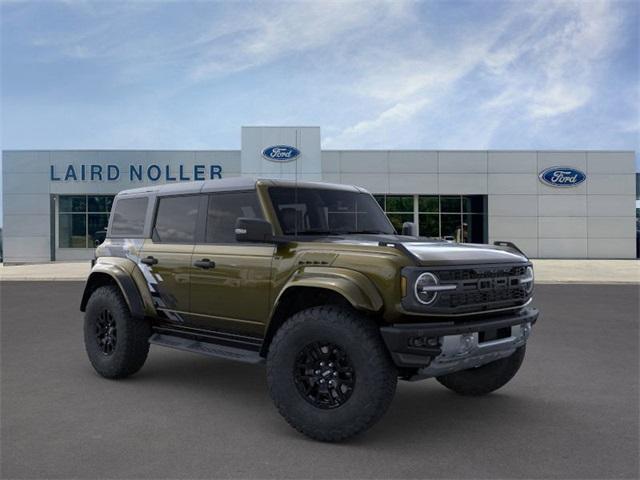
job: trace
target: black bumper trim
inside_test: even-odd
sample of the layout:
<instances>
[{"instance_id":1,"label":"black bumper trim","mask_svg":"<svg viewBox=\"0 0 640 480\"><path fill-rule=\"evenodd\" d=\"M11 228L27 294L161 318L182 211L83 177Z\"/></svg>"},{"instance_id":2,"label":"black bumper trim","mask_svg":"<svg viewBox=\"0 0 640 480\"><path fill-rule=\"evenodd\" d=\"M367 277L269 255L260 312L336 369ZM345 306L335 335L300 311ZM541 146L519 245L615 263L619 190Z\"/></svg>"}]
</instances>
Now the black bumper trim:
<instances>
[{"instance_id":1,"label":"black bumper trim","mask_svg":"<svg viewBox=\"0 0 640 480\"><path fill-rule=\"evenodd\" d=\"M516 313L494 317L488 320L467 322L452 322L397 324L381 327L380 332L396 364L401 367L411 367L428 364L431 358L439 355L442 350L438 347L413 347L409 345L409 337L438 337L493 330L528 323L534 324L537 320L539 313L537 309L532 307L526 307Z\"/></svg>"}]
</instances>

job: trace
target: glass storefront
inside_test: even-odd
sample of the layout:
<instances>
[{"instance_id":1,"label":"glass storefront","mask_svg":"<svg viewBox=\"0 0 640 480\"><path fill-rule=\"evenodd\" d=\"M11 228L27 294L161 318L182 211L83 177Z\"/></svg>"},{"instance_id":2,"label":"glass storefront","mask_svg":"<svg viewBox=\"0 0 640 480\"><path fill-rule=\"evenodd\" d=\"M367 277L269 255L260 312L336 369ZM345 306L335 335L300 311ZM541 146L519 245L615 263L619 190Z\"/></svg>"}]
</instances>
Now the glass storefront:
<instances>
[{"instance_id":1,"label":"glass storefront","mask_svg":"<svg viewBox=\"0 0 640 480\"><path fill-rule=\"evenodd\" d=\"M388 195L375 195L376 199L390 219L397 231L401 231L403 222L414 222L417 226L419 236L443 238L460 242L486 243L488 239L487 230L487 195L454 195L442 196L410 195L406 196Z\"/></svg>"},{"instance_id":2,"label":"glass storefront","mask_svg":"<svg viewBox=\"0 0 640 480\"><path fill-rule=\"evenodd\" d=\"M419 236L443 238L460 242L486 243L488 239L487 230L487 195L449 195L445 196L431 195L375 195L376 199L383 209L398 232L402 230L403 222L415 222ZM114 195L60 195L58 205L58 248L93 248L97 239L105 234Z\"/></svg>"},{"instance_id":3,"label":"glass storefront","mask_svg":"<svg viewBox=\"0 0 640 480\"><path fill-rule=\"evenodd\" d=\"M104 236L108 223L109 215L113 201L114 195L60 195L58 199L58 248L94 248L95 240Z\"/></svg>"}]
</instances>

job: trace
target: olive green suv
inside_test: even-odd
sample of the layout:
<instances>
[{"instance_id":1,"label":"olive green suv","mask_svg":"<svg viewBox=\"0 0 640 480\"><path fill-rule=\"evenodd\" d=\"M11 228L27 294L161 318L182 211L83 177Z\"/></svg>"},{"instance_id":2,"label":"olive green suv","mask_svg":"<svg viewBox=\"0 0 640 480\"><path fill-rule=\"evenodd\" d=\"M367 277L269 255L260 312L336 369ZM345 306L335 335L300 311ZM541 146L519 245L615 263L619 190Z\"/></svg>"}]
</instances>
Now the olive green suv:
<instances>
[{"instance_id":1,"label":"olive green suv","mask_svg":"<svg viewBox=\"0 0 640 480\"><path fill-rule=\"evenodd\" d=\"M80 306L85 313L84 334L86 350L94 369L105 378L122 378L136 373L144 364L151 344L249 363L266 363L268 386L277 409L294 428L315 439L335 442L366 430L384 414L393 398L398 378L409 381L434 377L444 386L462 395L483 395L502 387L516 374L524 358L525 345L539 312L530 305L533 291L533 269L527 257L510 243L495 245L460 244L412 235L413 224L405 224L399 235L371 194L355 186L264 179L233 178L221 180L163 185L124 191L116 196L104 242L98 246Z\"/></svg>"}]
</instances>

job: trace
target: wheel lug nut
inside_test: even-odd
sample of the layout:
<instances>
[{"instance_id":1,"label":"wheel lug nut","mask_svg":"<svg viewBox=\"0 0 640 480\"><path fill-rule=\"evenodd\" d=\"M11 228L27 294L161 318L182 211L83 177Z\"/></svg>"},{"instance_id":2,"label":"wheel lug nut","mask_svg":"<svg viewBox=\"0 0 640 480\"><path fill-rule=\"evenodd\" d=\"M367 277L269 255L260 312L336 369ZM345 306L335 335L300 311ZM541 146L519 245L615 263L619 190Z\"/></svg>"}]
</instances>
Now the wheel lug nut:
<instances>
[{"instance_id":1,"label":"wheel lug nut","mask_svg":"<svg viewBox=\"0 0 640 480\"><path fill-rule=\"evenodd\" d=\"M334 371L333 374L333 375L335 378L338 374L339 373Z\"/></svg>"},{"instance_id":2,"label":"wheel lug nut","mask_svg":"<svg viewBox=\"0 0 640 480\"><path fill-rule=\"evenodd\" d=\"M320 362L320 366L323 367L324 367L325 363L324 362Z\"/></svg>"},{"instance_id":3,"label":"wheel lug nut","mask_svg":"<svg viewBox=\"0 0 640 480\"><path fill-rule=\"evenodd\" d=\"M328 365L329 367L333 367L333 363L329 363Z\"/></svg>"}]
</instances>

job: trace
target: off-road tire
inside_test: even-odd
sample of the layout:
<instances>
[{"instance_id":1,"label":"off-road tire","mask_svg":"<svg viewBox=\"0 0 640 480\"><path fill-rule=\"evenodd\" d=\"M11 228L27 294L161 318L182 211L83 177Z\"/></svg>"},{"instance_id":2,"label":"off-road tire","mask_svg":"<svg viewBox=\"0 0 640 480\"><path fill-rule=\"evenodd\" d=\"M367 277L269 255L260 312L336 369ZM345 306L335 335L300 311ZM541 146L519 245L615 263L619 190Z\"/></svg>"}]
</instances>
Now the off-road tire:
<instances>
[{"instance_id":1,"label":"off-road tire","mask_svg":"<svg viewBox=\"0 0 640 480\"><path fill-rule=\"evenodd\" d=\"M270 394L278 410L291 426L305 435L317 440L330 442L344 440L368 429L380 419L389 407L395 392L398 374L374 322L355 311L344 307L329 305L310 308L296 313L281 326L270 345L267 360L267 377ZM316 342L333 344L347 354L355 373L355 381L349 397L344 403L333 409L324 409L311 404L299 391L294 379L294 366L301 351L307 346Z\"/></svg>"},{"instance_id":2,"label":"off-road tire","mask_svg":"<svg viewBox=\"0 0 640 480\"><path fill-rule=\"evenodd\" d=\"M85 348L92 366L103 377L114 379L127 377L137 372L144 365L149 349L150 325L146 320L132 318L127 305L119 289L114 286L103 286L96 289L92 294L87 303L84 322L84 332ZM100 315L103 315L106 310L115 323L116 337L115 345L111 354L105 354L102 350L97 337L96 330Z\"/></svg>"},{"instance_id":3,"label":"off-road tire","mask_svg":"<svg viewBox=\"0 0 640 480\"><path fill-rule=\"evenodd\" d=\"M436 377L439 382L449 389L459 394L467 396L481 396L492 392L500 388L510 381L518 371L524 359L526 346L524 345L516 350L513 354L508 357L492 362L482 366Z\"/></svg>"}]
</instances>

